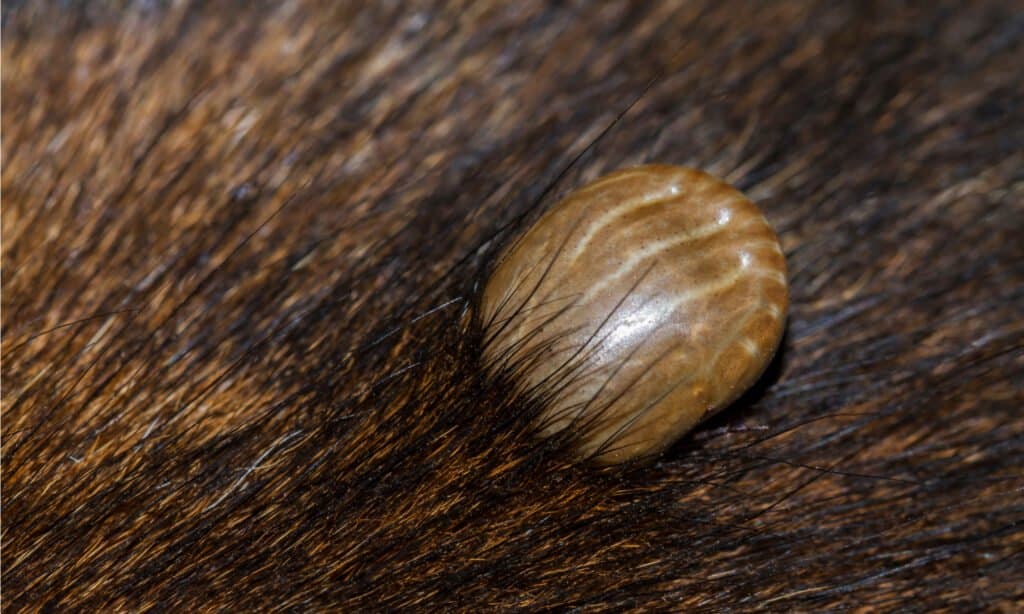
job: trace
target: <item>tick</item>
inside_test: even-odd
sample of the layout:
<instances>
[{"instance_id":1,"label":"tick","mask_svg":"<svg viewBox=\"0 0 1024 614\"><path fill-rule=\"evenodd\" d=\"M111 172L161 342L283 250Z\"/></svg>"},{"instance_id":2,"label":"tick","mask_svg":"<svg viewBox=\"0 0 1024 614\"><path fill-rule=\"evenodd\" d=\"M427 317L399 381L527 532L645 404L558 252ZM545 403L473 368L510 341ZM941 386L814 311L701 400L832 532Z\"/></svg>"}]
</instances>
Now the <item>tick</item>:
<instances>
[{"instance_id":1,"label":"tick","mask_svg":"<svg viewBox=\"0 0 1024 614\"><path fill-rule=\"evenodd\" d=\"M788 304L785 259L776 235L757 206L731 186L699 170L663 165L649 165L613 172L573 192L545 214L501 255L481 295L480 314L484 332L484 359L489 368L506 368L523 388L542 394L546 405L538 428L544 436L570 429L580 454L604 465L657 455L702 421L730 404L758 379L772 359L782 337Z\"/></svg>"}]
</instances>

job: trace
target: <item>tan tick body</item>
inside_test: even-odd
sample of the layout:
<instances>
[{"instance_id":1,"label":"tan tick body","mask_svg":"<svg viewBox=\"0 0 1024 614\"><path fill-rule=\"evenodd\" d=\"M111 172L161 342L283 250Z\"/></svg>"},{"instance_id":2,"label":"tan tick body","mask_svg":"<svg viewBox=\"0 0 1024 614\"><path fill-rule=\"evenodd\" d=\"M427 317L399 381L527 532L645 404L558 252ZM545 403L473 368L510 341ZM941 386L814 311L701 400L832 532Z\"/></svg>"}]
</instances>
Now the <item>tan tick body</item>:
<instances>
[{"instance_id":1,"label":"tan tick body","mask_svg":"<svg viewBox=\"0 0 1024 614\"><path fill-rule=\"evenodd\" d=\"M787 308L785 262L777 237L757 207L736 190L701 171L679 167L652 165L617 171L575 191L544 215L504 253L485 288L480 307L485 330L485 358L491 366L511 365L523 386L553 393L542 417L541 432L549 435L570 427L576 432L580 453L605 464L658 454L697 424L738 398L764 371L781 340Z\"/></svg>"}]
</instances>

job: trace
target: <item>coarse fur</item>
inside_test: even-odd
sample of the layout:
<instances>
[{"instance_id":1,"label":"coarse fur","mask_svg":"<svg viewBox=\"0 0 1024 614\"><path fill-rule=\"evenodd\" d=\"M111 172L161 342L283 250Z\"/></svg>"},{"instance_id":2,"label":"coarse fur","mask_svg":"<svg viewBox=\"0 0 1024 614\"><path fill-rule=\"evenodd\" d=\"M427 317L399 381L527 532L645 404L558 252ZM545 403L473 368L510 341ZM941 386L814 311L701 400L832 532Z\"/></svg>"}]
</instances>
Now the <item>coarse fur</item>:
<instances>
[{"instance_id":1,"label":"coarse fur","mask_svg":"<svg viewBox=\"0 0 1024 614\"><path fill-rule=\"evenodd\" d=\"M1013 610L1022 606L1024 490L1024 174L1024 5L1005 2L697 2L206 3L5 3L2 56L3 603L6 611L630 611ZM651 464L598 468L574 462L564 440L535 438L530 424L545 402L483 369L474 310L482 282L500 249L561 195L606 171L644 162L683 164L721 175L758 202L781 237L791 275L789 333L772 367L753 392Z\"/></svg>"}]
</instances>

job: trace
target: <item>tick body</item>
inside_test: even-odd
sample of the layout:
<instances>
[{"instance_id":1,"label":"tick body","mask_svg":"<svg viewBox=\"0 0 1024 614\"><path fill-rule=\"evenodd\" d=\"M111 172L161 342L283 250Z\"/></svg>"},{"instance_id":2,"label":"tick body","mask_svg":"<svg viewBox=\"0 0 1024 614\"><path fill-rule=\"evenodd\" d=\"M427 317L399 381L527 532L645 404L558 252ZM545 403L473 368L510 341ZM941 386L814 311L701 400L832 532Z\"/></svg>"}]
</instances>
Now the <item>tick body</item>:
<instances>
[{"instance_id":1,"label":"tick body","mask_svg":"<svg viewBox=\"0 0 1024 614\"><path fill-rule=\"evenodd\" d=\"M652 165L613 172L574 192L545 214L503 254L485 287L479 309L484 330L484 359L491 368L508 367L521 385L546 399L539 431L547 436L569 428L582 455L605 465L658 454L700 422L735 400L762 374L777 349L784 327L788 301L784 258L777 237L757 207L734 188L701 171L679 167Z\"/></svg>"}]
</instances>

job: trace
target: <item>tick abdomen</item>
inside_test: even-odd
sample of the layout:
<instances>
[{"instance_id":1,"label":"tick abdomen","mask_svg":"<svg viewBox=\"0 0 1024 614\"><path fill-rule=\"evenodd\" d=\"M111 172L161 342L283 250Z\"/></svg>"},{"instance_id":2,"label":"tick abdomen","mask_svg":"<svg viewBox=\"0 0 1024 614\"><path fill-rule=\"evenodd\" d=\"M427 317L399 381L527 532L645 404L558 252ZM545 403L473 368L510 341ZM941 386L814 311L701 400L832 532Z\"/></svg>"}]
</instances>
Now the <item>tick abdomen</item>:
<instances>
[{"instance_id":1,"label":"tick abdomen","mask_svg":"<svg viewBox=\"0 0 1024 614\"><path fill-rule=\"evenodd\" d=\"M480 307L485 334L484 358L491 367L509 366L522 386L543 394L547 403L539 430L549 435L571 427L582 455L607 463L658 454L699 422L732 402L760 376L775 352L783 331L787 304L785 261L775 234L757 207L732 187L698 170L653 164L612 173L572 193L543 216L504 253L485 288Z\"/></svg>"}]
</instances>

